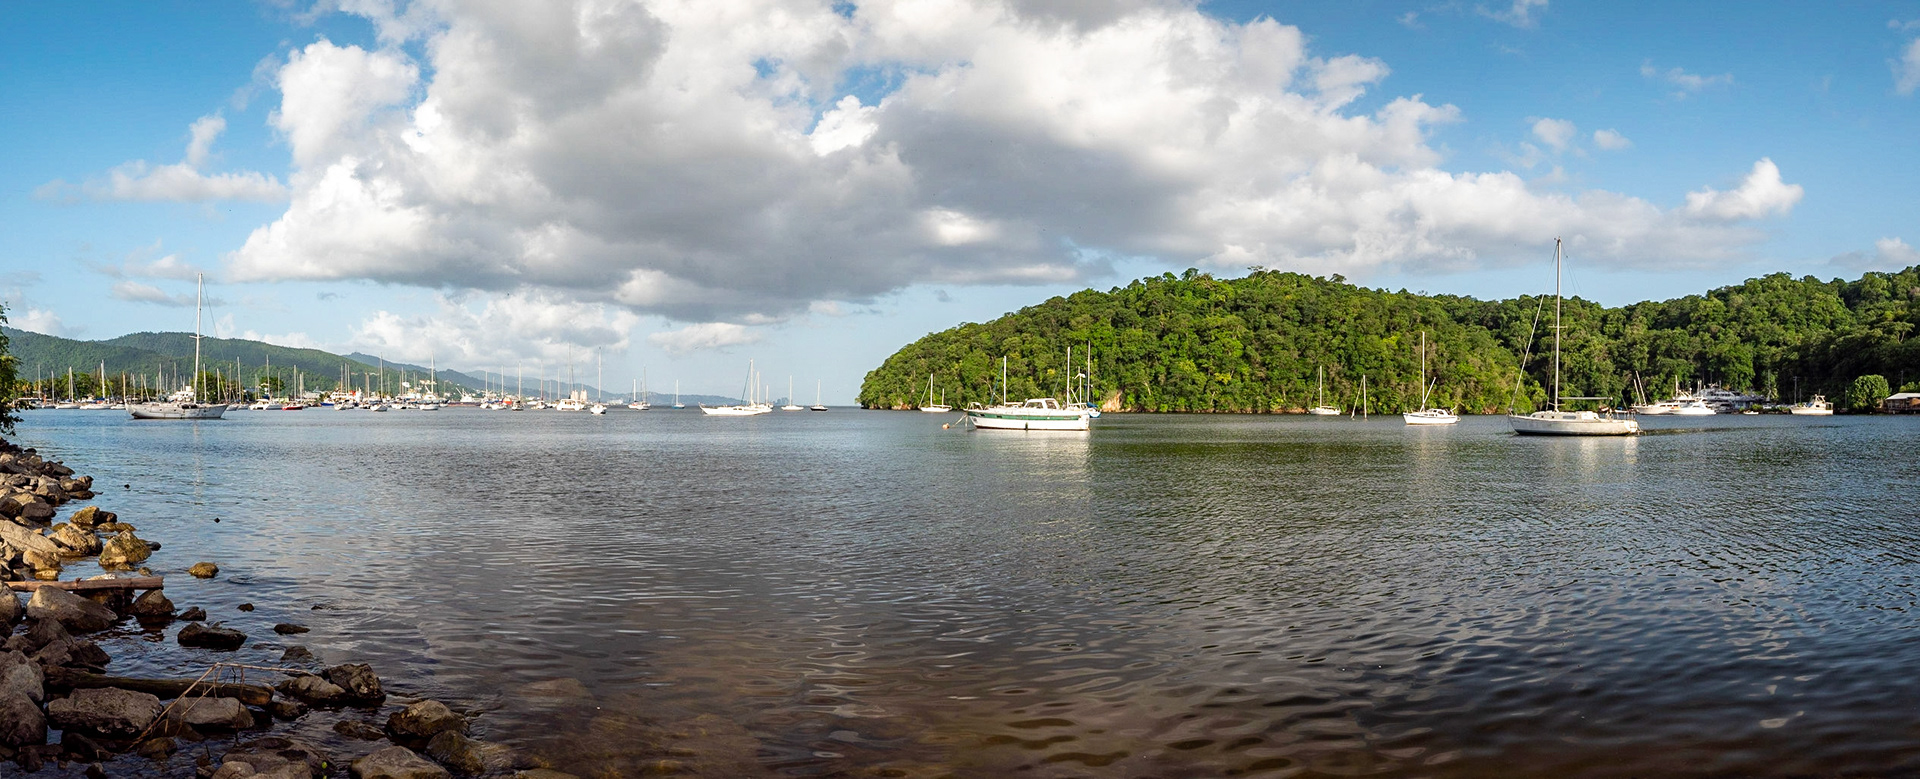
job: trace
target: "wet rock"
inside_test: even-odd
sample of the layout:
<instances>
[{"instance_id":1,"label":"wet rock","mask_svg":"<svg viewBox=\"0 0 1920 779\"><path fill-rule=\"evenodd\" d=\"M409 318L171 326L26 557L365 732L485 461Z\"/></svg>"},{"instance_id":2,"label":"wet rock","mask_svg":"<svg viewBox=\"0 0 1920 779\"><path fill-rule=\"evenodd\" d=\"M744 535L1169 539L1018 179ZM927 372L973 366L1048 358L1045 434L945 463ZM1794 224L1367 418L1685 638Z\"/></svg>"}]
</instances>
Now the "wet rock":
<instances>
[{"instance_id":1,"label":"wet rock","mask_svg":"<svg viewBox=\"0 0 1920 779\"><path fill-rule=\"evenodd\" d=\"M33 662L45 667L63 667L97 671L103 670L110 661L109 655L94 643L85 639L65 638L50 643L34 653L31 658Z\"/></svg>"},{"instance_id":2,"label":"wet rock","mask_svg":"<svg viewBox=\"0 0 1920 779\"><path fill-rule=\"evenodd\" d=\"M250 710L237 699L222 697L205 697L193 699L177 701L168 716L198 731L235 730L249 728L254 725L254 719Z\"/></svg>"},{"instance_id":3,"label":"wet rock","mask_svg":"<svg viewBox=\"0 0 1920 779\"><path fill-rule=\"evenodd\" d=\"M130 569L135 565L149 559L152 548L129 529L121 532L104 542L98 560L101 567L109 570L120 569Z\"/></svg>"},{"instance_id":4,"label":"wet rock","mask_svg":"<svg viewBox=\"0 0 1920 779\"><path fill-rule=\"evenodd\" d=\"M144 621L166 620L173 619L175 612L175 606L165 595L163 590L154 589L147 591L134 600L131 609L134 616Z\"/></svg>"},{"instance_id":5,"label":"wet rock","mask_svg":"<svg viewBox=\"0 0 1920 779\"><path fill-rule=\"evenodd\" d=\"M580 779L575 775L547 768L532 768L515 773L512 779Z\"/></svg>"},{"instance_id":6,"label":"wet rock","mask_svg":"<svg viewBox=\"0 0 1920 779\"><path fill-rule=\"evenodd\" d=\"M267 709L274 718L289 721L297 719L308 713L309 708L306 704L296 700L276 699L269 703Z\"/></svg>"},{"instance_id":7,"label":"wet rock","mask_svg":"<svg viewBox=\"0 0 1920 779\"><path fill-rule=\"evenodd\" d=\"M387 734L378 726L367 722L356 720L341 720L334 725L333 730L340 735L355 739L372 741L384 739Z\"/></svg>"},{"instance_id":8,"label":"wet rock","mask_svg":"<svg viewBox=\"0 0 1920 779\"><path fill-rule=\"evenodd\" d=\"M88 779L107 779L107 774L103 766L97 762L89 763L82 775Z\"/></svg>"},{"instance_id":9,"label":"wet rock","mask_svg":"<svg viewBox=\"0 0 1920 779\"><path fill-rule=\"evenodd\" d=\"M189 567L186 572L197 578L207 579L216 577L219 572L218 566L210 562L199 562Z\"/></svg>"},{"instance_id":10,"label":"wet rock","mask_svg":"<svg viewBox=\"0 0 1920 779\"><path fill-rule=\"evenodd\" d=\"M354 761L350 767L350 776L354 779L449 779L450 775L447 770L424 759L404 746L393 746L378 751Z\"/></svg>"},{"instance_id":11,"label":"wet rock","mask_svg":"<svg viewBox=\"0 0 1920 779\"><path fill-rule=\"evenodd\" d=\"M67 523L61 523L55 525L47 537L70 554L81 556L89 556L99 553L102 547L102 542L92 531Z\"/></svg>"},{"instance_id":12,"label":"wet rock","mask_svg":"<svg viewBox=\"0 0 1920 779\"><path fill-rule=\"evenodd\" d=\"M302 634L310 632L310 628L300 625L288 623L279 623L274 626L273 631L282 635L289 635Z\"/></svg>"},{"instance_id":13,"label":"wet rock","mask_svg":"<svg viewBox=\"0 0 1920 779\"><path fill-rule=\"evenodd\" d=\"M72 632L92 632L102 630L112 625L119 617L112 609L58 588L44 586L37 589L27 603L26 612L29 618L56 620Z\"/></svg>"},{"instance_id":14,"label":"wet rock","mask_svg":"<svg viewBox=\"0 0 1920 779\"><path fill-rule=\"evenodd\" d=\"M209 779L246 779L257 775L256 769L249 763L237 761L229 761L224 763L212 773Z\"/></svg>"},{"instance_id":15,"label":"wet rock","mask_svg":"<svg viewBox=\"0 0 1920 779\"><path fill-rule=\"evenodd\" d=\"M0 594L0 623L10 626L17 623L24 617L25 611L18 597L10 591Z\"/></svg>"},{"instance_id":16,"label":"wet rock","mask_svg":"<svg viewBox=\"0 0 1920 779\"><path fill-rule=\"evenodd\" d=\"M433 737L427 744L425 750L426 755L455 773L464 776L475 776L484 772L486 768L477 742L454 730L446 730Z\"/></svg>"},{"instance_id":17,"label":"wet rock","mask_svg":"<svg viewBox=\"0 0 1920 779\"><path fill-rule=\"evenodd\" d=\"M312 745L282 737L268 736L226 753L220 770L228 770L231 766L238 776L253 776L262 779L308 779L326 776L332 772L330 757Z\"/></svg>"},{"instance_id":18,"label":"wet rock","mask_svg":"<svg viewBox=\"0 0 1920 779\"><path fill-rule=\"evenodd\" d=\"M20 508L19 517L38 522L44 522L52 519L56 512L56 508L52 503L42 500L27 503Z\"/></svg>"},{"instance_id":19,"label":"wet rock","mask_svg":"<svg viewBox=\"0 0 1920 779\"><path fill-rule=\"evenodd\" d=\"M237 607L239 611L246 612L253 612L255 607L250 603L242 603Z\"/></svg>"},{"instance_id":20,"label":"wet rock","mask_svg":"<svg viewBox=\"0 0 1920 779\"><path fill-rule=\"evenodd\" d=\"M318 658L306 647L302 645L295 645L286 649L280 659L280 663L284 665L299 664L314 664L318 662Z\"/></svg>"},{"instance_id":21,"label":"wet rock","mask_svg":"<svg viewBox=\"0 0 1920 779\"><path fill-rule=\"evenodd\" d=\"M131 608L134 597L130 590L98 590L84 593L80 596L111 609L119 617L125 617L131 613ZM95 579L111 578L113 574L105 576L90 578Z\"/></svg>"},{"instance_id":22,"label":"wet rock","mask_svg":"<svg viewBox=\"0 0 1920 779\"><path fill-rule=\"evenodd\" d=\"M328 680L346 690L350 701L357 703L377 703L384 700L385 696L379 679L367 664L343 664L327 669L326 674Z\"/></svg>"},{"instance_id":23,"label":"wet rock","mask_svg":"<svg viewBox=\"0 0 1920 779\"><path fill-rule=\"evenodd\" d=\"M26 696L17 692L0 695L0 744L13 747L43 744L47 737L47 721L39 706Z\"/></svg>"},{"instance_id":24,"label":"wet rock","mask_svg":"<svg viewBox=\"0 0 1920 779\"><path fill-rule=\"evenodd\" d=\"M109 737L130 737L138 735L159 716L163 708L158 698L152 695L115 688L75 689L68 697L51 701L47 706L47 718L52 725L63 730L77 730Z\"/></svg>"},{"instance_id":25,"label":"wet rock","mask_svg":"<svg viewBox=\"0 0 1920 779\"><path fill-rule=\"evenodd\" d=\"M197 622L192 622L180 630L176 637L177 641L181 646L228 650L236 649L243 645L248 638L245 634L237 630L221 627L209 627Z\"/></svg>"},{"instance_id":26,"label":"wet rock","mask_svg":"<svg viewBox=\"0 0 1920 779\"><path fill-rule=\"evenodd\" d=\"M100 509L96 506L86 506L75 512L69 517L68 522L77 528L90 529L100 522Z\"/></svg>"},{"instance_id":27,"label":"wet rock","mask_svg":"<svg viewBox=\"0 0 1920 779\"><path fill-rule=\"evenodd\" d=\"M190 607L178 615L179 619L187 621L202 621L206 619L206 614L204 610L199 607Z\"/></svg>"},{"instance_id":28,"label":"wet rock","mask_svg":"<svg viewBox=\"0 0 1920 779\"><path fill-rule=\"evenodd\" d=\"M33 579L41 581L55 581L59 580L61 571L58 567L42 567L33 571Z\"/></svg>"},{"instance_id":29,"label":"wet rock","mask_svg":"<svg viewBox=\"0 0 1920 779\"><path fill-rule=\"evenodd\" d=\"M65 639L71 639L72 635L57 620L34 620L29 622L26 631L8 638L0 648L10 651L20 651L26 653L36 652L49 644Z\"/></svg>"},{"instance_id":30,"label":"wet rock","mask_svg":"<svg viewBox=\"0 0 1920 779\"><path fill-rule=\"evenodd\" d=\"M299 674L277 684L275 689L282 693L312 705L321 706L336 706L346 703L350 695L345 689L319 676L307 674Z\"/></svg>"},{"instance_id":31,"label":"wet rock","mask_svg":"<svg viewBox=\"0 0 1920 779\"><path fill-rule=\"evenodd\" d=\"M40 665L32 662L21 651L9 651L0 654L0 695L21 694L33 701L39 702L44 700L44 674Z\"/></svg>"},{"instance_id":32,"label":"wet rock","mask_svg":"<svg viewBox=\"0 0 1920 779\"><path fill-rule=\"evenodd\" d=\"M438 701L425 700L410 705L390 716L386 724L386 732L397 743L424 743L442 732L453 731L464 732L467 725L466 720Z\"/></svg>"},{"instance_id":33,"label":"wet rock","mask_svg":"<svg viewBox=\"0 0 1920 779\"><path fill-rule=\"evenodd\" d=\"M60 547L52 541L34 531L13 522L0 522L0 539L13 548L21 550L23 553L36 552L57 557L60 552Z\"/></svg>"},{"instance_id":34,"label":"wet rock","mask_svg":"<svg viewBox=\"0 0 1920 779\"><path fill-rule=\"evenodd\" d=\"M108 755L108 751L83 734L72 732L62 733L60 745L64 753L72 759L79 761L91 762L99 760Z\"/></svg>"},{"instance_id":35,"label":"wet rock","mask_svg":"<svg viewBox=\"0 0 1920 779\"><path fill-rule=\"evenodd\" d=\"M135 749L136 753L143 757L154 760L163 760L170 756L178 749L173 737L156 737L140 742Z\"/></svg>"}]
</instances>

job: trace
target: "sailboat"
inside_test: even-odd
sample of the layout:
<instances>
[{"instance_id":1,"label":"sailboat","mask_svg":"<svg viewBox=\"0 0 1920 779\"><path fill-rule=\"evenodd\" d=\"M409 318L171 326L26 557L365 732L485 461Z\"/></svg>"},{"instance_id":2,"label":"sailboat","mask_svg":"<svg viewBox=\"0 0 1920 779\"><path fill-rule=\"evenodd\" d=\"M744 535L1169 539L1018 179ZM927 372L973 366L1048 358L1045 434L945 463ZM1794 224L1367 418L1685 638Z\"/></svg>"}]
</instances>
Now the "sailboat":
<instances>
[{"instance_id":1,"label":"sailboat","mask_svg":"<svg viewBox=\"0 0 1920 779\"><path fill-rule=\"evenodd\" d=\"M1000 404L983 408L976 402L965 410L967 420L975 430L1072 431L1089 431L1091 418L1088 408L1066 408L1053 397L1027 399L1023 404L1011 404L1007 398L1006 359L1003 355L1002 378L1002 398Z\"/></svg>"},{"instance_id":2,"label":"sailboat","mask_svg":"<svg viewBox=\"0 0 1920 779\"><path fill-rule=\"evenodd\" d=\"M797 411L804 410L803 407L798 405L793 402L793 379L790 374L789 381L789 392L787 396L787 403L781 407L781 411Z\"/></svg>"},{"instance_id":3,"label":"sailboat","mask_svg":"<svg viewBox=\"0 0 1920 779\"><path fill-rule=\"evenodd\" d=\"M600 394L604 385L603 367L600 356L596 349L596 397ZM590 414L597 415L604 415L607 411L607 407L597 399L588 410Z\"/></svg>"},{"instance_id":4,"label":"sailboat","mask_svg":"<svg viewBox=\"0 0 1920 779\"><path fill-rule=\"evenodd\" d=\"M1311 415L1324 416L1336 416L1340 414L1340 410L1336 407L1327 406L1324 401L1324 366L1319 367L1318 394L1319 404L1309 409L1307 413Z\"/></svg>"},{"instance_id":5,"label":"sailboat","mask_svg":"<svg viewBox=\"0 0 1920 779\"><path fill-rule=\"evenodd\" d=\"M1635 435L1641 432L1638 421L1617 419L1610 413L1603 414L1592 411L1565 411L1561 408L1563 400L1607 400L1609 398L1561 396L1560 349L1562 326L1561 268L1563 259L1561 239L1556 238L1555 253L1556 295L1556 311L1554 325L1553 385L1550 409L1538 411L1526 415L1508 414L1508 421L1516 433L1526 435L1605 436Z\"/></svg>"},{"instance_id":6,"label":"sailboat","mask_svg":"<svg viewBox=\"0 0 1920 779\"><path fill-rule=\"evenodd\" d=\"M644 381L637 387L636 387L633 394L635 401L629 404L628 407L633 410L642 411L649 410L651 407L648 396L643 395L643 390L638 387L644 387ZM643 377L645 374L645 368L643 368Z\"/></svg>"},{"instance_id":7,"label":"sailboat","mask_svg":"<svg viewBox=\"0 0 1920 779\"><path fill-rule=\"evenodd\" d=\"M684 404L680 402L679 380L676 380L675 385L675 399L672 408L677 409L683 409L685 408Z\"/></svg>"},{"instance_id":8,"label":"sailboat","mask_svg":"<svg viewBox=\"0 0 1920 779\"><path fill-rule=\"evenodd\" d=\"M939 403L934 403L934 376L931 372L929 375L929 386L927 402L921 406L919 410L932 413L946 413L952 411L952 408L943 402ZM941 400L944 401L943 394Z\"/></svg>"},{"instance_id":9,"label":"sailboat","mask_svg":"<svg viewBox=\"0 0 1920 779\"><path fill-rule=\"evenodd\" d=\"M1421 373L1422 387L1421 410L1402 414L1407 425L1445 425L1458 423L1459 417L1447 409L1436 409L1428 408L1429 393L1432 386L1427 379L1427 364L1426 333L1421 331L1421 345L1422 367Z\"/></svg>"},{"instance_id":10,"label":"sailboat","mask_svg":"<svg viewBox=\"0 0 1920 779\"><path fill-rule=\"evenodd\" d=\"M828 407L821 402L821 385L819 380L817 380L816 387L816 403L810 407L810 411L827 411Z\"/></svg>"},{"instance_id":11,"label":"sailboat","mask_svg":"<svg viewBox=\"0 0 1920 779\"><path fill-rule=\"evenodd\" d=\"M714 406L700 405L700 410L705 414L711 416L750 416L770 413L773 409L772 405L754 402L756 379L752 361L750 359L748 378L742 394L746 395L741 404Z\"/></svg>"},{"instance_id":12,"label":"sailboat","mask_svg":"<svg viewBox=\"0 0 1920 779\"><path fill-rule=\"evenodd\" d=\"M199 402L197 391L200 378L201 340L201 313L203 302L203 275L196 275L195 351L194 374L189 387L173 394L167 401L129 404L128 409L134 419L220 419L228 408L227 404L203 404Z\"/></svg>"}]
</instances>

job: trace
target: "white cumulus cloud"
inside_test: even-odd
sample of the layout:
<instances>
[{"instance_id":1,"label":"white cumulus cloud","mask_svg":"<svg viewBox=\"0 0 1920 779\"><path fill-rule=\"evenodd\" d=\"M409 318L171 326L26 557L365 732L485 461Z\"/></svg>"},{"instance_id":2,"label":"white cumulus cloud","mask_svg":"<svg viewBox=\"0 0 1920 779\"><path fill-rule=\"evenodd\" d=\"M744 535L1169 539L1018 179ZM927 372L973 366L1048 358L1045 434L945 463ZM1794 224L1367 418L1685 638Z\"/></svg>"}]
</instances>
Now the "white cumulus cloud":
<instances>
[{"instance_id":1,"label":"white cumulus cloud","mask_svg":"<svg viewBox=\"0 0 1920 779\"><path fill-rule=\"evenodd\" d=\"M1902 95L1911 95L1920 85L1920 38L1916 38L1908 42L1902 58L1891 63L1895 79L1895 90Z\"/></svg>"},{"instance_id":2,"label":"white cumulus cloud","mask_svg":"<svg viewBox=\"0 0 1920 779\"><path fill-rule=\"evenodd\" d=\"M1481 6L1476 7L1481 14L1517 27L1528 28L1536 26L1535 9L1544 9L1549 5L1548 0L1513 0L1510 5L1504 8Z\"/></svg>"},{"instance_id":3,"label":"white cumulus cloud","mask_svg":"<svg viewBox=\"0 0 1920 779\"><path fill-rule=\"evenodd\" d=\"M1708 187L1687 194L1685 210L1690 215L1707 219L1727 221L1756 219L1786 214L1803 198L1804 190L1800 185L1785 183L1776 164L1764 157L1756 163L1737 188L1724 192Z\"/></svg>"},{"instance_id":4,"label":"white cumulus cloud","mask_svg":"<svg viewBox=\"0 0 1920 779\"><path fill-rule=\"evenodd\" d=\"M1576 135L1577 131L1575 124L1568 120L1545 118L1539 118L1532 124L1532 132L1535 137L1557 151L1565 151Z\"/></svg>"},{"instance_id":5,"label":"white cumulus cloud","mask_svg":"<svg viewBox=\"0 0 1920 779\"><path fill-rule=\"evenodd\" d=\"M629 336L641 317L620 307L597 303L585 303L549 293L522 291L507 294L440 295L432 313L410 315L380 310L353 328L346 347L396 361L510 371L519 365L527 376L536 376L543 366L551 377L571 363L589 366L596 350L603 355L623 354L629 346Z\"/></svg>"},{"instance_id":6,"label":"white cumulus cloud","mask_svg":"<svg viewBox=\"0 0 1920 779\"><path fill-rule=\"evenodd\" d=\"M112 285L110 291L112 297L122 301L151 303L172 307L186 307L195 305L195 295L191 293L168 293L152 285L124 279Z\"/></svg>"},{"instance_id":7,"label":"white cumulus cloud","mask_svg":"<svg viewBox=\"0 0 1920 779\"><path fill-rule=\"evenodd\" d=\"M1593 142L1599 148L1605 150L1622 150L1632 146L1632 141L1616 130L1610 129L1604 129L1593 132Z\"/></svg>"},{"instance_id":8,"label":"white cumulus cloud","mask_svg":"<svg viewBox=\"0 0 1920 779\"><path fill-rule=\"evenodd\" d=\"M292 151L289 207L226 259L236 280L359 279L420 286L468 299L535 301L693 323L668 342L722 346L734 327L786 319L823 302L861 303L911 285L1058 283L1096 278L1119 256L1231 268L1254 264L1322 273L1471 268L1534 260L1547 237L1564 234L1589 256L1626 265L1707 263L1735 257L1764 234L1741 221L1786 210L1664 209L1626 193L1545 191L1508 171L1449 171L1428 136L1463 117L1455 107L1417 95L1360 101L1388 78L1388 63L1362 54L1311 52L1300 30L1268 19L1223 21L1182 0L1099 3L873 0L850 8L819 0L514 4L445 0L405 5L367 1L338 6L374 20L384 43L375 49L318 41L288 54L273 76L282 98L272 120ZM1544 128L1561 149L1577 144L1571 123ZM1500 12L1531 21L1545 3L1520 2ZM363 337L386 343L388 329L369 326Z\"/></svg>"},{"instance_id":9,"label":"white cumulus cloud","mask_svg":"<svg viewBox=\"0 0 1920 779\"><path fill-rule=\"evenodd\" d=\"M226 127L225 120L216 114L197 119L190 127L188 144L183 162L170 165L153 165L144 160L130 161L109 171L104 180L94 179L75 186L59 179L36 189L36 195L44 199L73 199L195 202L199 201L232 200L273 202L287 199L287 190L275 177L251 171L208 174L201 170L208 161L212 144Z\"/></svg>"},{"instance_id":10,"label":"white cumulus cloud","mask_svg":"<svg viewBox=\"0 0 1920 779\"><path fill-rule=\"evenodd\" d=\"M1885 237L1875 242L1874 249L1871 253L1861 251L1849 252L1832 258L1829 264L1855 271L1898 271L1920 264L1920 250L1906 243L1903 239L1896 237Z\"/></svg>"},{"instance_id":11,"label":"white cumulus cloud","mask_svg":"<svg viewBox=\"0 0 1920 779\"><path fill-rule=\"evenodd\" d=\"M1688 72L1677 66L1663 71L1656 68L1649 59L1641 64L1640 73L1647 78L1661 80L1678 88L1674 96L1680 99L1711 87L1731 85L1735 77L1730 73L1706 76Z\"/></svg>"},{"instance_id":12,"label":"white cumulus cloud","mask_svg":"<svg viewBox=\"0 0 1920 779\"><path fill-rule=\"evenodd\" d=\"M696 351L724 349L728 347L755 343L760 340L760 333L744 325L722 322L708 322L689 325L677 330L652 333L647 336L648 342L672 354L683 354Z\"/></svg>"}]
</instances>

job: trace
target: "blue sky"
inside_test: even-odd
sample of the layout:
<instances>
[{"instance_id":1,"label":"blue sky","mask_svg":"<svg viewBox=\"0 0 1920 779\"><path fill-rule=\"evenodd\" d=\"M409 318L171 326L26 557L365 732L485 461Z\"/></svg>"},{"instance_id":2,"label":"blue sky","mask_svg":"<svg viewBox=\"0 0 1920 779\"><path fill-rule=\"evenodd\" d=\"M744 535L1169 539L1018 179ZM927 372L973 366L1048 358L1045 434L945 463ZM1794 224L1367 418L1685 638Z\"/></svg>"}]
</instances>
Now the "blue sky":
<instances>
[{"instance_id":1,"label":"blue sky","mask_svg":"<svg viewBox=\"0 0 1920 779\"><path fill-rule=\"evenodd\" d=\"M423 4L113 3L0 7L0 288L14 325L86 339L192 326L192 273L207 272L210 331L465 368L564 372L564 353L603 353L609 387L624 387L645 365L655 387L731 393L753 357L773 385L825 383L829 402L849 402L863 373L913 337L1080 289L1193 266L1235 276L1248 264L1343 275L1368 285L1497 297L1542 290L1555 232L1572 240L1572 290L1609 303L1680 296L1775 270L1829 277L1918 262L1920 2L1829 4L1259 2L1157 3L1152 0L830 4L741 2L722 9L643 3L448 3Z\"/></svg>"}]
</instances>

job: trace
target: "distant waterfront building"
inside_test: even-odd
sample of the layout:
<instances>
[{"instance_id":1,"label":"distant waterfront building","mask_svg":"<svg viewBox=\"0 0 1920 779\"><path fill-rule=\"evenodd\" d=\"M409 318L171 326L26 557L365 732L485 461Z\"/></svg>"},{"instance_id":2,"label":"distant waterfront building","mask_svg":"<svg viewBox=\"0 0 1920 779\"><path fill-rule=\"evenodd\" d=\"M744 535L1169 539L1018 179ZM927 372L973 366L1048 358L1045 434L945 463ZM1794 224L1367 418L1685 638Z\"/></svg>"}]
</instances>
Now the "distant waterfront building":
<instances>
[{"instance_id":1,"label":"distant waterfront building","mask_svg":"<svg viewBox=\"0 0 1920 779\"><path fill-rule=\"evenodd\" d=\"M1920 392L1902 392L1891 395L1882 401L1882 410L1888 413L1920 413Z\"/></svg>"}]
</instances>

